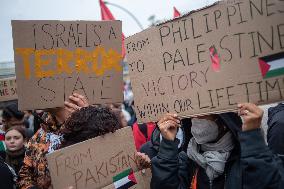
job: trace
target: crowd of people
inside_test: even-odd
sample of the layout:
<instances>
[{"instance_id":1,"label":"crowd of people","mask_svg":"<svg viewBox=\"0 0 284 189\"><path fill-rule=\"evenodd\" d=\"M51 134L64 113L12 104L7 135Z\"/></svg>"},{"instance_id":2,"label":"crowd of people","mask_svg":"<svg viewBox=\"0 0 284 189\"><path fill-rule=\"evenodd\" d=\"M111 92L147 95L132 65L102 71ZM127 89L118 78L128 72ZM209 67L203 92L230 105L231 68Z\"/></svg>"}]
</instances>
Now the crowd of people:
<instances>
[{"instance_id":1,"label":"crowd of people","mask_svg":"<svg viewBox=\"0 0 284 189\"><path fill-rule=\"evenodd\" d=\"M268 121L267 144L265 140L265 136L261 130L261 122L264 110L253 104L249 103L238 104L238 113L232 112L180 119L177 114L167 113L157 122L138 124L135 117L135 112L133 108L133 94L122 104L90 105L84 96L75 93L64 103L64 107L33 111L22 112L18 110L17 102L13 103L4 108L2 114L2 123L0 135L1 142L0 147L0 188L7 189L19 188L24 189L44 189L53 188L47 162L46 155L54 151L82 141L112 132L124 127L132 127L139 168L142 169L151 168L152 176L149 188L174 189L188 188L197 189L217 189L222 188L235 189L246 188L244 189L272 188L279 189L284 187L284 171L283 167L284 157L284 104L282 103L275 107L270 108L268 112Z\"/></svg>"}]
</instances>

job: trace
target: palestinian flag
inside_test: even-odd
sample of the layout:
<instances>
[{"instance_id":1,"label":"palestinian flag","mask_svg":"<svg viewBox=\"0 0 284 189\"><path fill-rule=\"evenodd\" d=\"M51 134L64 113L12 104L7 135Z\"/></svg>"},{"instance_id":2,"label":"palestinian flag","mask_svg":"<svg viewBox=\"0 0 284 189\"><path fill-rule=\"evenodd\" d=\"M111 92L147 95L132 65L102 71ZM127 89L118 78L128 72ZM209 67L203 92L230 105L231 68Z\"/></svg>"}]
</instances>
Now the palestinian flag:
<instances>
[{"instance_id":1,"label":"palestinian flag","mask_svg":"<svg viewBox=\"0 0 284 189\"><path fill-rule=\"evenodd\" d=\"M263 78L269 78L278 76L283 75L284 75L284 52L282 52L277 54L276 54L260 58L259 59L259 64L260 70L262 74Z\"/></svg>"},{"instance_id":2,"label":"palestinian flag","mask_svg":"<svg viewBox=\"0 0 284 189\"><path fill-rule=\"evenodd\" d=\"M113 178L113 182L116 189L127 189L136 184L137 184L137 182L134 174L132 169L128 169L124 171L114 177Z\"/></svg>"}]
</instances>

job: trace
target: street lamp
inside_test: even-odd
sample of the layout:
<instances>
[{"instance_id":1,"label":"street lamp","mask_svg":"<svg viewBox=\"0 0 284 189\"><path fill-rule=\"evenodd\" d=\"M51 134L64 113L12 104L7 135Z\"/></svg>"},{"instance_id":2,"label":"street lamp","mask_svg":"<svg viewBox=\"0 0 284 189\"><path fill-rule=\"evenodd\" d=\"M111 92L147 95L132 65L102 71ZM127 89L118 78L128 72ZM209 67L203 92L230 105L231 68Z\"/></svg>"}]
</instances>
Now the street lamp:
<instances>
[{"instance_id":1,"label":"street lamp","mask_svg":"<svg viewBox=\"0 0 284 189\"><path fill-rule=\"evenodd\" d=\"M105 1L104 2L104 3L118 8L124 11L125 12L134 19L134 20L140 28L142 30L143 30L143 26L142 25L139 21L130 11L123 7L119 5Z\"/></svg>"}]
</instances>

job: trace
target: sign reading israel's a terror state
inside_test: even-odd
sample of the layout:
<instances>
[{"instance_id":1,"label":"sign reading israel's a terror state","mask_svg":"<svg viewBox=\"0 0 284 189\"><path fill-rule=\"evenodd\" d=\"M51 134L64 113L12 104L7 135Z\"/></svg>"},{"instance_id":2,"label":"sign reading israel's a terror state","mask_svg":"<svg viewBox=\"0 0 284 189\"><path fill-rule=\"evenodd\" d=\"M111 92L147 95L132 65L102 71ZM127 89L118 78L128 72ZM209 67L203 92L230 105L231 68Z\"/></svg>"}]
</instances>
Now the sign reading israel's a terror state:
<instances>
[{"instance_id":1,"label":"sign reading israel's a terror state","mask_svg":"<svg viewBox=\"0 0 284 189\"><path fill-rule=\"evenodd\" d=\"M19 101L19 107L21 110L50 108L63 106L65 100L74 92L80 93L85 96L91 104L123 102L123 98L122 85L123 87L121 57L121 38L122 33L121 26L121 21L12 21L14 50L14 55L15 59Z\"/></svg>"}]
</instances>

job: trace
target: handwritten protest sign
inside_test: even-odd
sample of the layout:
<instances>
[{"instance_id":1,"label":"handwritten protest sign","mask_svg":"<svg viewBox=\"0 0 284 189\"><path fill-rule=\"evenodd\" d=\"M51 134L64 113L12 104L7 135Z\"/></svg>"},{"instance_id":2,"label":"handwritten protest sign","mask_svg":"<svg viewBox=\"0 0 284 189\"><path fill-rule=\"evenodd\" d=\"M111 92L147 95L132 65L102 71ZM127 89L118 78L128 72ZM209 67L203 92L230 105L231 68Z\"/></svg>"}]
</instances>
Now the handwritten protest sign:
<instances>
[{"instance_id":1,"label":"handwritten protest sign","mask_svg":"<svg viewBox=\"0 0 284 189\"><path fill-rule=\"evenodd\" d=\"M137 116L140 122L155 121L168 112L176 113L181 116L197 115L230 111L236 109L238 102L252 102L258 104L265 104L283 100L284 92L284 1L278 0L234 0L219 2L211 6L190 13L184 16L153 27L127 38L125 44L131 79Z\"/></svg>"},{"instance_id":2,"label":"handwritten protest sign","mask_svg":"<svg viewBox=\"0 0 284 189\"><path fill-rule=\"evenodd\" d=\"M17 94L16 79L15 77L12 77L8 78L0 79L0 102L10 101L12 100L16 100L17 98Z\"/></svg>"},{"instance_id":3,"label":"handwritten protest sign","mask_svg":"<svg viewBox=\"0 0 284 189\"><path fill-rule=\"evenodd\" d=\"M86 96L91 104L123 102L123 97L122 88L123 84L122 75L121 52L121 38L122 32L121 25L121 21L12 21L14 50L14 54L18 87L19 107L20 110L50 108L63 106L65 100L74 92L76 92Z\"/></svg>"},{"instance_id":4,"label":"handwritten protest sign","mask_svg":"<svg viewBox=\"0 0 284 189\"><path fill-rule=\"evenodd\" d=\"M149 188L149 180L147 184L144 174L140 171L138 171L136 163L136 152L134 144L132 131L130 127L129 127L118 130L114 133L107 134L93 139L64 148L47 155L48 164L51 175L53 187L56 189L61 188L65 188L72 185L75 188L86 189L90 188L94 189L99 188L113 188L116 186L123 184L131 184L136 188L140 189Z\"/></svg>"}]
</instances>

